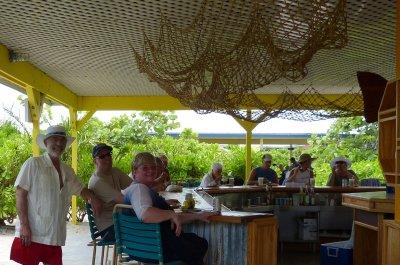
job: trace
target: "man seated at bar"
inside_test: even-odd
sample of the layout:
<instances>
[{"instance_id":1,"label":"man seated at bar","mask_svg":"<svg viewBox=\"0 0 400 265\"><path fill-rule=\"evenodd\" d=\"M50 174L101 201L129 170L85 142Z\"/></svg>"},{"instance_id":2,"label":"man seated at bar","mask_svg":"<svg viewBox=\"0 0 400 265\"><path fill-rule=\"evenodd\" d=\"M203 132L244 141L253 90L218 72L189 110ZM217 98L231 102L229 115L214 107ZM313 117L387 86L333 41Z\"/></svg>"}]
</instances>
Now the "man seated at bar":
<instances>
[{"instance_id":1,"label":"man seated at bar","mask_svg":"<svg viewBox=\"0 0 400 265\"><path fill-rule=\"evenodd\" d=\"M312 158L310 154L305 153L300 155L298 163L300 165L294 168L290 171L289 175L284 183L290 183L305 184L310 184L310 179L314 178L314 174L312 169L311 166L312 161L316 158Z\"/></svg>"},{"instance_id":2,"label":"man seated at bar","mask_svg":"<svg viewBox=\"0 0 400 265\"><path fill-rule=\"evenodd\" d=\"M166 187L171 184L171 179L170 174L168 169L168 165L169 161L167 156L164 154L160 154L162 155L157 156L161 159L163 168L162 169L162 174L164 179L164 183L165 187Z\"/></svg>"},{"instance_id":3,"label":"man seated at bar","mask_svg":"<svg viewBox=\"0 0 400 265\"><path fill-rule=\"evenodd\" d=\"M223 167L221 163L214 163L212 166L211 171L204 176L201 182L200 187L206 188L207 187L211 187L220 186L221 184L222 173Z\"/></svg>"},{"instance_id":4,"label":"man seated at bar","mask_svg":"<svg viewBox=\"0 0 400 265\"><path fill-rule=\"evenodd\" d=\"M193 233L182 233L182 224L197 220L208 221L208 218L215 214L210 212L188 213L175 213L165 200L152 189L156 175L156 164L155 157L151 154L147 152L137 153L132 164L132 171L135 177L133 183L123 191L125 204L131 204L137 217L145 223L161 223L162 240L164 253L167 260L180 260L188 264L203 264L203 259L208 247L207 241Z\"/></svg>"},{"instance_id":5,"label":"man seated at bar","mask_svg":"<svg viewBox=\"0 0 400 265\"><path fill-rule=\"evenodd\" d=\"M253 169L249 177L248 184L253 184L257 183L258 178L263 178L268 181L275 184L278 184L278 179L277 174L274 170L270 168L272 163L272 156L269 154L264 154L262 158L262 162L263 162L262 166Z\"/></svg>"},{"instance_id":6,"label":"man seated at bar","mask_svg":"<svg viewBox=\"0 0 400 265\"><path fill-rule=\"evenodd\" d=\"M115 236L112 215L115 204L123 202L123 196L121 190L125 189L132 183L132 179L126 174L117 168L113 167L112 154L112 147L102 143L95 145L92 151L92 156L95 167L95 171L92 175L89 180L88 188L93 191L98 198L103 201L103 210L100 215L95 215L95 223L100 232L100 235L104 241L115 241Z\"/></svg>"},{"instance_id":7,"label":"man seated at bar","mask_svg":"<svg viewBox=\"0 0 400 265\"><path fill-rule=\"evenodd\" d=\"M358 178L356 174L353 170L349 169L351 165L350 161L344 157L337 157L333 159L331 163L332 173L330 174L326 185L329 186L342 186L343 179L347 181L345 182L349 182L350 178L354 180L354 185L358 185Z\"/></svg>"},{"instance_id":8,"label":"man seated at bar","mask_svg":"<svg viewBox=\"0 0 400 265\"><path fill-rule=\"evenodd\" d=\"M158 192L160 191L164 191L166 187L165 177L164 172L164 167L163 162L160 157L155 157L156 165L156 178L153 183L152 189Z\"/></svg>"}]
</instances>

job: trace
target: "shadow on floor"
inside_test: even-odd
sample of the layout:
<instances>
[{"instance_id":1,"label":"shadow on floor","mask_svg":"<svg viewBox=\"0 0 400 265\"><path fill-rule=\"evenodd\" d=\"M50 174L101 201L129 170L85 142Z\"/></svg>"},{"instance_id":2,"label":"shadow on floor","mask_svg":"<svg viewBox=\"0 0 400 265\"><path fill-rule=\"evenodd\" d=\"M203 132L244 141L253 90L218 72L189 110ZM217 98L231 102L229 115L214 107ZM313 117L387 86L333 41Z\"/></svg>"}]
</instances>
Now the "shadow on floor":
<instances>
[{"instance_id":1,"label":"shadow on floor","mask_svg":"<svg viewBox=\"0 0 400 265\"><path fill-rule=\"evenodd\" d=\"M278 254L278 265L319 265L320 261L319 252L299 252L287 251L287 252L280 254Z\"/></svg>"}]
</instances>

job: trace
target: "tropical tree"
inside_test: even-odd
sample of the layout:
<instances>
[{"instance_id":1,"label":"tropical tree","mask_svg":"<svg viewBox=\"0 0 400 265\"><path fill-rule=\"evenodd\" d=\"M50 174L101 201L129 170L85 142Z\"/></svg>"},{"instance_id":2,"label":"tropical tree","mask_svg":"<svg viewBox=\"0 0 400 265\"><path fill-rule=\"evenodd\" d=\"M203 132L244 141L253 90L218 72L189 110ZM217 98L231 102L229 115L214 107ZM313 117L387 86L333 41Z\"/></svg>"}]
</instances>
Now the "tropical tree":
<instances>
[{"instance_id":1,"label":"tropical tree","mask_svg":"<svg viewBox=\"0 0 400 265\"><path fill-rule=\"evenodd\" d=\"M331 171L330 162L335 156L346 156L352 163L352 168L357 174L360 179L367 178L377 178L384 182L383 175L379 163L377 151L378 128L376 123L367 124L364 118L360 117L350 117L348 118L339 118L333 123L325 136L312 136L309 142L308 152L318 157L313 165L317 174L317 184L324 185Z\"/></svg>"}]
</instances>

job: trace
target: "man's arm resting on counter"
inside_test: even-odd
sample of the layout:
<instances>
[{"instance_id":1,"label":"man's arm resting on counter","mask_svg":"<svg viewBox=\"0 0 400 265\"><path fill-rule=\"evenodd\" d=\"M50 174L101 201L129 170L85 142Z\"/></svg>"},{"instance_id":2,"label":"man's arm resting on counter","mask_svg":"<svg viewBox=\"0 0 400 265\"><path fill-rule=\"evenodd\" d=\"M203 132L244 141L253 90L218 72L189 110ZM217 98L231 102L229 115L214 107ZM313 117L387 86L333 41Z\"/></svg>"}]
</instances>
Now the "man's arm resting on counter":
<instances>
[{"instance_id":1,"label":"man's arm resting on counter","mask_svg":"<svg viewBox=\"0 0 400 265\"><path fill-rule=\"evenodd\" d=\"M148 207L142 215L143 222L148 223L158 223L169 220L175 225L175 232L178 237L181 232L182 224L196 220L208 221L208 218L216 213L205 212L199 213L180 213L178 214L171 210L164 210L154 207Z\"/></svg>"}]
</instances>

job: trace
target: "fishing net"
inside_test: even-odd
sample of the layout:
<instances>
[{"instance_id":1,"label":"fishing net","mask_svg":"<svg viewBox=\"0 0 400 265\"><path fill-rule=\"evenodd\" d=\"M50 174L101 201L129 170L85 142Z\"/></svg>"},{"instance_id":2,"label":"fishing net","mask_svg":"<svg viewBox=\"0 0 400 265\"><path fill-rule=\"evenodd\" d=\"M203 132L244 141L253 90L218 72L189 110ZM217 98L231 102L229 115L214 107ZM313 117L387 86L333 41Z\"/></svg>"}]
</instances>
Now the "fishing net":
<instances>
[{"instance_id":1,"label":"fishing net","mask_svg":"<svg viewBox=\"0 0 400 265\"><path fill-rule=\"evenodd\" d=\"M299 0L239 1L205 0L190 25L185 27L179 27L161 12L160 30L157 41L151 41L144 32L144 47L142 51L133 48L135 58L140 71L146 74L151 81L157 82L160 87L183 104L199 113L215 112L228 114L234 117L254 122L260 122L276 117L299 120L313 120L341 116L362 115L362 103L359 99L359 91L349 91L354 97L345 96L329 97L323 95L311 86L307 86L303 91L294 93L287 87L283 87L280 93L267 100L260 98L255 91L261 88L268 90L268 85L279 80L285 79L295 83L301 80L307 75L307 64L316 52L322 49L340 49L347 45L346 0ZM308 110L300 113L299 109Z\"/></svg>"}]
</instances>

